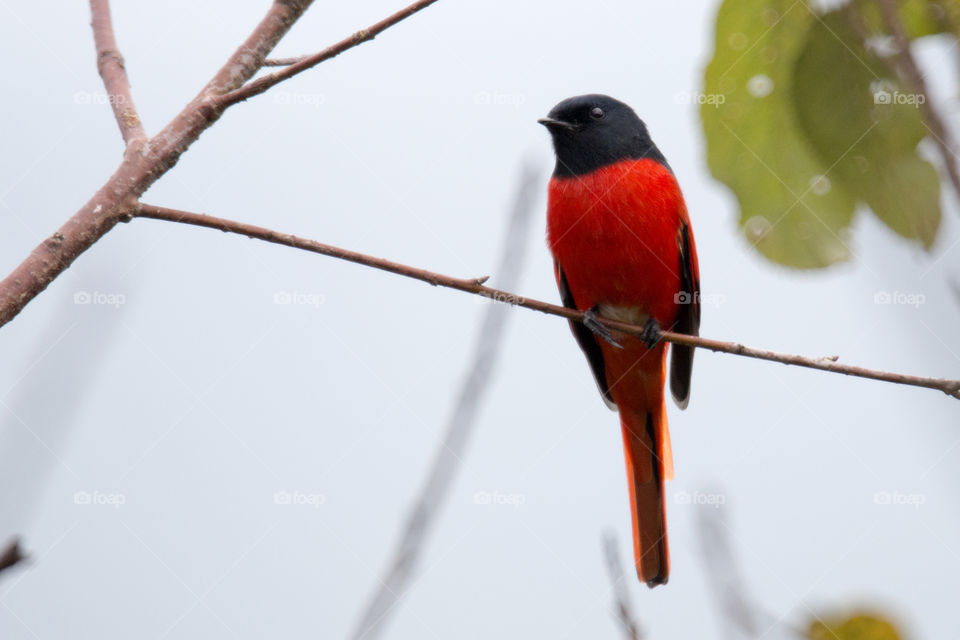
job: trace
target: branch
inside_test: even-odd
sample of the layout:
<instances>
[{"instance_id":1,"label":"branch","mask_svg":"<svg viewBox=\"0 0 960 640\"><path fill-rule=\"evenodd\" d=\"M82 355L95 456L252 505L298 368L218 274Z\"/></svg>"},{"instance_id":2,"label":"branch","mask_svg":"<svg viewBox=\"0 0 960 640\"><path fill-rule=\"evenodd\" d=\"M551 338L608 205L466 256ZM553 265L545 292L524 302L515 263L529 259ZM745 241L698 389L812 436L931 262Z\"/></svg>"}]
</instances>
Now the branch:
<instances>
[{"instance_id":1,"label":"branch","mask_svg":"<svg viewBox=\"0 0 960 640\"><path fill-rule=\"evenodd\" d=\"M409 585L428 535L436 523L465 456L467 444L491 380L502 345L509 310L501 305L489 305L479 333L472 361L460 386L459 395L442 440L436 452L427 478L410 512L399 543L394 551L387 571L374 590L353 635L358 640L372 640L382 634L390 613L403 597ZM522 171L513 206L503 241L504 246L496 272L504 286L511 288L518 283L525 256L536 190L539 179L538 172L528 167Z\"/></svg>"},{"instance_id":2,"label":"branch","mask_svg":"<svg viewBox=\"0 0 960 640\"><path fill-rule=\"evenodd\" d=\"M578 322L583 322L583 312L528 298L482 285L489 277L465 279L449 276L371 256L249 224L196 213L141 204L134 216L176 222L220 230L316 253L368 266L426 282L432 285L459 290ZM960 380L924 377L881 371L837 363L837 356L813 358L752 348L739 344L666 331L661 331L660 340L725 353L869 379L938 390L960 400ZM639 337L643 337L644 327L600 317L601 323L613 330Z\"/></svg>"},{"instance_id":3,"label":"branch","mask_svg":"<svg viewBox=\"0 0 960 640\"><path fill-rule=\"evenodd\" d=\"M109 0L90 0L92 18L91 22L97 55L97 67L108 95L108 101L112 108L123 139L127 145L136 140L145 139L147 136L133 101L129 80L126 73L124 61L115 39L110 13Z\"/></svg>"},{"instance_id":4,"label":"branch","mask_svg":"<svg viewBox=\"0 0 960 640\"><path fill-rule=\"evenodd\" d=\"M612 533L604 536L603 543L605 559L614 595L617 617L627 640L642 640L643 636L638 623L630 607L629 596L624 584L624 574L622 568L622 563L617 548L617 539Z\"/></svg>"},{"instance_id":5,"label":"branch","mask_svg":"<svg viewBox=\"0 0 960 640\"><path fill-rule=\"evenodd\" d=\"M130 215L141 195L159 178L176 164L180 156L222 113L209 104L211 92L218 86L228 89L252 76L259 67L254 63L243 64L243 46L227 62L202 91L156 136L149 140L132 138L126 149L121 163L114 173L86 204L63 224L55 233L46 239L0 283L0 327L11 320L80 256L118 223ZM256 41L263 50L260 60L268 53L267 47L278 41L309 4L310 0L275 1L247 42ZM102 24L106 3L92 0L95 35L103 33ZM118 67L111 63L106 67L109 71L108 78L115 78Z\"/></svg>"},{"instance_id":6,"label":"branch","mask_svg":"<svg viewBox=\"0 0 960 640\"><path fill-rule=\"evenodd\" d=\"M697 533L699 538L701 554L705 563L708 583L719 608L722 622L726 623L723 632L724 638L809 638L806 633L783 622L784 616L774 616L759 605L749 592L736 556L731 538L732 531L725 520L727 508L722 503L709 507L697 508ZM777 634L770 633L777 629Z\"/></svg>"},{"instance_id":7,"label":"branch","mask_svg":"<svg viewBox=\"0 0 960 640\"><path fill-rule=\"evenodd\" d=\"M919 106L939 150L949 179L956 195L960 199L960 173L950 134L944 120L931 102L924 77L912 53L909 36L899 14L896 4L891 0L876 0L885 24L893 36L896 47L895 59L901 76L912 92L925 97Z\"/></svg>"},{"instance_id":8,"label":"branch","mask_svg":"<svg viewBox=\"0 0 960 640\"><path fill-rule=\"evenodd\" d=\"M223 96L217 103L222 109L260 94L277 84L365 42L372 40L383 31L438 1L436 0L418 0L405 8L365 29L358 31L341 41L315 54L296 59L282 70L261 77Z\"/></svg>"},{"instance_id":9,"label":"branch","mask_svg":"<svg viewBox=\"0 0 960 640\"><path fill-rule=\"evenodd\" d=\"M20 546L20 542L18 538L13 538L0 552L0 572L10 568L24 560L26 556L22 552Z\"/></svg>"},{"instance_id":10,"label":"branch","mask_svg":"<svg viewBox=\"0 0 960 640\"><path fill-rule=\"evenodd\" d=\"M166 127L150 140L131 134L123 160L114 173L92 198L52 235L47 238L0 283L0 327L10 321L81 255L119 222L128 220L143 193L178 162L179 158L222 114L227 107L249 96L245 93L235 95L230 93L244 84L260 69L271 50L309 6L313 0L275 0L264 17L248 38L190 103L185 106ZM311 58L311 67L369 39L436 0L417 3ZM108 18L106 0L91 0L97 49L115 50ZM105 82L127 84L120 57L116 54L105 57ZM261 93L277 82L306 68L295 65L283 71L284 76L266 85L252 83L243 89L251 95ZM125 119L117 117L126 140Z\"/></svg>"},{"instance_id":11,"label":"branch","mask_svg":"<svg viewBox=\"0 0 960 640\"><path fill-rule=\"evenodd\" d=\"M697 529L702 557L706 566L708 583L720 610L722 619L729 625L729 629L724 629L726 638L732 636L729 632L736 631L736 637L757 638L759 631L755 613L760 610L750 598L729 537L729 530L723 519L724 512L720 503L714 508L702 508L697 510Z\"/></svg>"},{"instance_id":12,"label":"branch","mask_svg":"<svg viewBox=\"0 0 960 640\"><path fill-rule=\"evenodd\" d=\"M198 97L210 94L222 95L240 87L257 73L263 65L267 55L273 50L279 41L310 6L314 0L275 0L271 9L246 40L208 83Z\"/></svg>"}]
</instances>

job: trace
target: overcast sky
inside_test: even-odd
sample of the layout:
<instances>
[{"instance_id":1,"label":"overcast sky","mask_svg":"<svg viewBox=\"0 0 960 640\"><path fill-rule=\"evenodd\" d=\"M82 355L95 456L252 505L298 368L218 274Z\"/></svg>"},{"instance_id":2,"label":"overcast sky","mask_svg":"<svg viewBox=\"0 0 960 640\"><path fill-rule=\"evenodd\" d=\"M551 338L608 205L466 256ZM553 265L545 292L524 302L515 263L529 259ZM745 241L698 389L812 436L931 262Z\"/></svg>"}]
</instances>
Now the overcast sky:
<instances>
[{"instance_id":1,"label":"overcast sky","mask_svg":"<svg viewBox=\"0 0 960 640\"><path fill-rule=\"evenodd\" d=\"M486 305L471 297L332 259L198 228L140 219L113 230L0 333L0 535L22 534L33 562L0 580L0 636L6 639L82 637L121 638L347 637L391 551L450 413ZM230 217L458 276L492 275L520 164L527 158L548 175L553 153L537 119L567 95L602 91L628 102L644 118L684 189L698 243L704 293L716 296L702 312L705 336L909 373L960 378L957 283L960 279L960 211L947 196L941 235L929 255L902 242L868 214L857 215L852 235L853 262L820 272L793 272L764 261L738 234L736 200L707 174L697 108L682 97L701 88L717 2L441 2L374 40L230 111L143 197L146 202ZM915 637L942 638L955 631L954 600L960 584L959 404L942 394L703 352L697 354L690 408L669 407L676 473L667 490L673 568L669 585L652 591L628 580L633 604L651 638L720 636L720 623L699 547L698 513L720 503L749 594L772 621L801 626L813 615L855 605L886 609ZM623 558L630 557L629 511L618 421L604 406L565 321L515 308L497 375L459 478L411 590L387 631L394 638L506 637L617 638L600 535L615 532ZM0 2L0 47L6 58L0 164L0 272L7 273L91 196L115 169L123 147L97 73L87 4ZM114 23L145 127L155 133L191 98L260 19L266 2L116 2ZM398 1L316 4L277 49L278 56L312 52L398 9ZM520 295L558 301L543 233L542 193ZM956 123L955 50L931 41L920 52L948 118ZM917 304L874 304L877 292L912 294Z\"/></svg>"}]
</instances>

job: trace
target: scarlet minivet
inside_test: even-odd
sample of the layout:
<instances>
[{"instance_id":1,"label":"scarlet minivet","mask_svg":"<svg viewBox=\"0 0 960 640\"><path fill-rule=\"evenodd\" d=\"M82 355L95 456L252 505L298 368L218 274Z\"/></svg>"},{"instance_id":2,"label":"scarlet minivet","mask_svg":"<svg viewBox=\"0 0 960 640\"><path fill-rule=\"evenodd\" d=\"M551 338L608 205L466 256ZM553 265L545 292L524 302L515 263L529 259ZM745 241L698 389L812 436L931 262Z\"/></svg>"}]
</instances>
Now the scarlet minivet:
<instances>
[{"instance_id":1,"label":"scarlet minivet","mask_svg":"<svg viewBox=\"0 0 960 640\"><path fill-rule=\"evenodd\" d=\"M587 312L584 324L571 322L571 329L586 356L606 404L619 412L624 443L633 521L635 563L639 579L651 587L668 582L669 562L663 480L672 478L673 469L664 395L667 345L659 340L660 328L697 336L700 320L698 263L694 241L684 200L676 178L642 122L628 105L604 95L584 95L563 100L539 121L551 132L557 165L549 184L547 223L548 246L553 255L556 280L565 306ZM688 404L694 348L672 344L670 386L674 400L683 409ZM597 317L614 319L645 327L643 338L608 330Z\"/></svg>"}]
</instances>

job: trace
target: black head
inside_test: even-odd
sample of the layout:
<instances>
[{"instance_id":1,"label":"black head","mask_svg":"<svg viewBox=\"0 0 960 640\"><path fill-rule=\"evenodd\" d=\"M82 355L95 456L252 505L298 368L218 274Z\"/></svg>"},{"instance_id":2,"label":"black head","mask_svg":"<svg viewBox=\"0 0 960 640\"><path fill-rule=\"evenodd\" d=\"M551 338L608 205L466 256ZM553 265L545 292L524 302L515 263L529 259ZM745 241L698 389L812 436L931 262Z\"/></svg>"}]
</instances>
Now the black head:
<instances>
[{"instance_id":1,"label":"black head","mask_svg":"<svg viewBox=\"0 0 960 640\"><path fill-rule=\"evenodd\" d=\"M608 96L597 94L590 94L568 98L556 105L545 118L537 121L547 127L552 137L557 159L554 175L558 177L567 177L586 174L623 160L647 158L657 161L669 168L664 157L650 138L645 124L628 105Z\"/></svg>"}]
</instances>

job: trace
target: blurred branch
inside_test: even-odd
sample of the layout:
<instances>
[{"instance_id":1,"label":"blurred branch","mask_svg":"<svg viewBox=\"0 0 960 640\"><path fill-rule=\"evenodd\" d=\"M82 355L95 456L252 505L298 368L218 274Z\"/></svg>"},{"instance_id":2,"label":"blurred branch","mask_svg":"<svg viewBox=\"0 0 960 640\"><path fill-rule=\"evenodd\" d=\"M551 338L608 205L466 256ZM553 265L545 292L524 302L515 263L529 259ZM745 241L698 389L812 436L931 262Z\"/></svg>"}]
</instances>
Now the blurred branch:
<instances>
[{"instance_id":1,"label":"blurred branch","mask_svg":"<svg viewBox=\"0 0 960 640\"><path fill-rule=\"evenodd\" d=\"M370 640L380 635L393 608L399 603L408 587L429 533L439 517L450 489L454 483L479 411L488 388L502 345L508 314L506 307L492 303L487 309L478 337L473 358L461 385L458 397L444 436L434 456L430 472L410 512L400 541L395 550L384 577L379 581L355 630L354 638ZM514 201L504 236L502 253L495 272L503 285L512 288L518 283L524 262L534 202L540 175L532 166L522 168Z\"/></svg>"},{"instance_id":2,"label":"blurred branch","mask_svg":"<svg viewBox=\"0 0 960 640\"><path fill-rule=\"evenodd\" d=\"M147 137L133 100L129 80L126 73L124 61L115 39L110 12L109 0L90 0L92 18L91 22L97 55L97 67L107 92L110 104L112 108L124 142L129 145L132 141Z\"/></svg>"},{"instance_id":3,"label":"blurred branch","mask_svg":"<svg viewBox=\"0 0 960 640\"><path fill-rule=\"evenodd\" d=\"M218 104L222 109L260 94L277 84L363 43L371 40L385 30L436 2L438 0L418 0L405 8L365 29L361 30L313 55L305 56L281 70L261 77L223 96Z\"/></svg>"},{"instance_id":4,"label":"blurred branch","mask_svg":"<svg viewBox=\"0 0 960 640\"><path fill-rule=\"evenodd\" d=\"M731 624L724 628L725 636L732 639L747 638L762 638L772 640L776 638L807 638L805 634L783 622L781 616L774 617L764 610L750 597L730 540L731 529L724 520L725 508L719 505L697 509L697 525L701 551L706 565L708 581L719 606L722 618Z\"/></svg>"},{"instance_id":5,"label":"blurred branch","mask_svg":"<svg viewBox=\"0 0 960 640\"><path fill-rule=\"evenodd\" d=\"M618 619L627 640L642 640L644 636L630 607L629 596L624 581L623 565L618 552L616 538L612 533L604 536L603 543L605 559L612 586Z\"/></svg>"},{"instance_id":6,"label":"blurred branch","mask_svg":"<svg viewBox=\"0 0 960 640\"><path fill-rule=\"evenodd\" d=\"M26 556L22 553L19 538L13 538L0 552L0 572L10 568L24 560Z\"/></svg>"},{"instance_id":7,"label":"blurred branch","mask_svg":"<svg viewBox=\"0 0 960 640\"><path fill-rule=\"evenodd\" d=\"M755 638L759 636L753 611L757 607L751 606L744 583L729 540L728 529L721 517L722 512L718 504L717 508L698 509L698 530L702 555L706 564L708 580L712 591L718 603L722 617L731 623L731 628L724 631L738 631L733 637L742 637Z\"/></svg>"},{"instance_id":8,"label":"blurred branch","mask_svg":"<svg viewBox=\"0 0 960 640\"><path fill-rule=\"evenodd\" d=\"M896 52L894 56L896 70L907 87L914 93L925 97L919 106L927 127L932 135L942 158L946 172L956 196L960 199L960 173L951 135L944 120L931 100L923 74L912 52L909 36L900 16L896 3L892 0L876 0L885 25L894 38Z\"/></svg>"},{"instance_id":9,"label":"blurred branch","mask_svg":"<svg viewBox=\"0 0 960 640\"><path fill-rule=\"evenodd\" d=\"M263 92L279 82L374 38L378 34L436 1L422 0L322 51L282 70L246 84L262 67L267 56L311 4L312 0L275 0L252 33L196 96L154 137L146 139L129 94L129 83L113 35L107 0L90 0L95 41L98 53L98 65L110 95L125 96L121 106L119 98L112 100L115 114L127 145L122 161L115 171L86 204L76 212L54 233L38 245L0 284L0 327L10 321L83 253L121 221L126 221L134 212L143 193L178 162L180 157L231 105Z\"/></svg>"},{"instance_id":10,"label":"blurred branch","mask_svg":"<svg viewBox=\"0 0 960 640\"><path fill-rule=\"evenodd\" d=\"M220 230L316 253L368 266L426 282L432 285L459 290L578 322L583 322L583 312L520 296L507 291L484 286L488 277L464 279L457 278L279 232L258 226L196 213L141 204L134 216L188 224ZM736 355L897 384L938 390L960 400L960 380L923 377L876 370L837 363L837 356L814 358L751 348L738 343L727 342L661 330L660 340ZM601 322L611 329L639 337L643 337L644 327L600 317Z\"/></svg>"}]
</instances>

